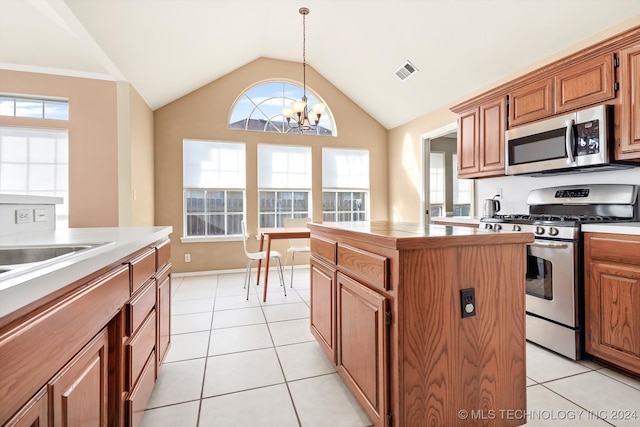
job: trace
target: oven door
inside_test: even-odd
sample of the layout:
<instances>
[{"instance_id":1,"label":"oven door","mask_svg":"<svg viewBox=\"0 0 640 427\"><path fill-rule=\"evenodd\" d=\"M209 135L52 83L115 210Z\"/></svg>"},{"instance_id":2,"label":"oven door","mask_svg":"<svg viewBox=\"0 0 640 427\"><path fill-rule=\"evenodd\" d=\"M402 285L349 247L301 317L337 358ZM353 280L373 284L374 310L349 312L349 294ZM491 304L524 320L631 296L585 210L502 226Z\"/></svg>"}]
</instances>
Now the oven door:
<instances>
[{"instance_id":1,"label":"oven door","mask_svg":"<svg viewBox=\"0 0 640 427\"><path fill-rule=\"evenodd\" d=\"M577 281L578 255L577 243L573 241L556 241L541 239L535 239L533 243L527 245L526 301L526 311L531 314L574 328L580 327L577 311L578 296L577 291Z\"/></svg>"}]
</instances>

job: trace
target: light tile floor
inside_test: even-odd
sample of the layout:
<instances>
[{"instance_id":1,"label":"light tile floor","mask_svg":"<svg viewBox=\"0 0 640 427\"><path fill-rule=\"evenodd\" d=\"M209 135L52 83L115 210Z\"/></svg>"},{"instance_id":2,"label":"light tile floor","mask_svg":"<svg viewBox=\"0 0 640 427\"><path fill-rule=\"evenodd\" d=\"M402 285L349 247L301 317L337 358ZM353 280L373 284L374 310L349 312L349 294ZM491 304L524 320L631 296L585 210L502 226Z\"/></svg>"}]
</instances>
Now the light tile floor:
<instances>
[{"instance_id":1,"label":"light tile floor","mask_svg":"<svg viewBox=\"0 0 640 427\"><path fill-rule=\"evenodd\" d=\"M309 332L309 269L295 270L293 288L288 287L286 298L275 274L270 274L267 303L261 301L262 287L252 286L248 302L243 287L244 273L234 273L173 277L172 328L172 343L142 421L143 427L206 426L226 427L347 426L367 426L371 424ZM588 360L575 362L555 354L533 344L527 343L527 426L640 426L640 382ZM485 414L499 418L520 417L524 414Z\"/></svg>"}]
</instances>

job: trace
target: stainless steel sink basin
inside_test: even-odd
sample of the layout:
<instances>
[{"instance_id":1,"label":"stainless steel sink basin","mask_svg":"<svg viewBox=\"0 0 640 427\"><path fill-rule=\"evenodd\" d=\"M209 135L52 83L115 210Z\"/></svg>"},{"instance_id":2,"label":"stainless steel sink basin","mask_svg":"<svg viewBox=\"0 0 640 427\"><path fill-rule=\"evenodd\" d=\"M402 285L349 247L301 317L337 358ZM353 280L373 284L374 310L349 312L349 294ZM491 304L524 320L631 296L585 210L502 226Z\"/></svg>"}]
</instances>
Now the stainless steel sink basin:
<instances>
[{"instance_id":1,"label":"stainless steel sink basin","mask_svg":"<svg viewBox=\"0 0 640 427\"><path fill-rule=\"evenodd\" d=\"M6 266L10 265L14 266L22 264L46 261L66 255L89 249L103 244L85 244L83 245L55 245L31 246L9 247L0 247L0 266ZM0 273L3 269L0 267Z\"/></svg>"}]
</instances>

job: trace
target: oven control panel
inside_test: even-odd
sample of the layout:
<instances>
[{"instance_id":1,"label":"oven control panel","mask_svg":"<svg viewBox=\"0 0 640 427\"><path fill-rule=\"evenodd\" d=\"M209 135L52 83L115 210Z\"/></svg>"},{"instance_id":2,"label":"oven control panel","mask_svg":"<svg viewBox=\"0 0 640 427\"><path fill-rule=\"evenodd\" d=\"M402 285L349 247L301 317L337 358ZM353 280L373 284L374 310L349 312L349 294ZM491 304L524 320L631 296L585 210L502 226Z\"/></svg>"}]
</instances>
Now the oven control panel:
<instances>
[{"instance_id":1,"label":"oven control panel","mask_svg":"<svg viewBox=\"0 0 640 427\"><path fill-rule=\"evenodd\" d=\"M555 198L585 198L589 196L590 190L585 188L579 189L565 189L556 191Z\"/></svg>"}]
</instances>

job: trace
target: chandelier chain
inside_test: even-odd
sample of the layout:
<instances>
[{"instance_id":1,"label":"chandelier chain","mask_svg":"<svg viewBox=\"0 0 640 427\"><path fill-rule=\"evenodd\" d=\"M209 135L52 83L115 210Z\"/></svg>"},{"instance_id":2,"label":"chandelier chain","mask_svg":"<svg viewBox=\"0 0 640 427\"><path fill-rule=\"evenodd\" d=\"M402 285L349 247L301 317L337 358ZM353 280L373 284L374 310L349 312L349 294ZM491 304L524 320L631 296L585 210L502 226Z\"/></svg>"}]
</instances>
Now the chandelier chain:
<instances>
[{"instance_id":1,"label":"chandelier chain","mask_svg":"<svg viewBox=\"0 0 640 427\"><path fill-rule=\"evenodd\" d=\"M303 13L303 67L303 88L304 96L306 99L306 13Z\"/></svg>"}]
</instances>

